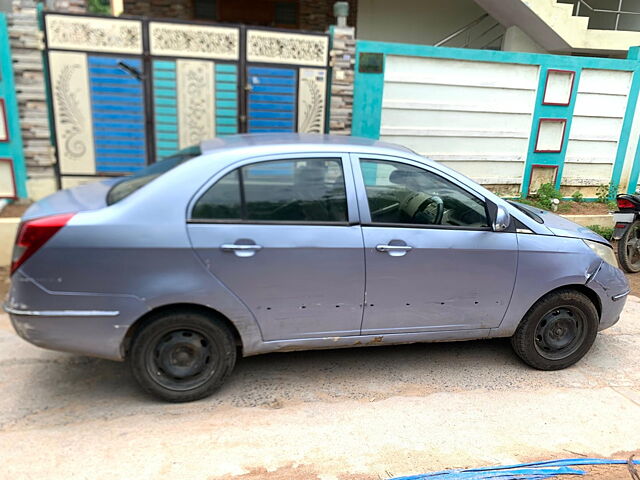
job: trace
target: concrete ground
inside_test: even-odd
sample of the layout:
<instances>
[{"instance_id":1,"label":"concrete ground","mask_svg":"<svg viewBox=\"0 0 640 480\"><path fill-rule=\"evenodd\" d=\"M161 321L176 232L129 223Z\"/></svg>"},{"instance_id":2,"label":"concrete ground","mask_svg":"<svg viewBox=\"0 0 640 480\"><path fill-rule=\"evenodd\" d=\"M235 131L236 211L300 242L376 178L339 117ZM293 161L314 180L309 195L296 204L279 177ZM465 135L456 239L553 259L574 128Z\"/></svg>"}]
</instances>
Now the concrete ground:
<instances>
[{"instance_id":1,"label":"concrete ground","mask_svg":"<svg viewBox=\"0 0 640 480\"><path fill-rule=\"evenodd\" d=\"M640 449L640 298L630 298L620 323L599 335L593 349L580 364L560 372L539 372L526 367L512 354L508 341L500 340L264 355L241 360L230 380L215 396L196 403L175 405L156 402L139 391L125 364L47 351L31 346L15 335L4 313L0 321L0 478L23 479L213 479L377 479L456 467L476 466L588 455L626 459L629 453ZM593 474L589 478L630 478L623 468L606 475Z\"/></svg>"}]
</instances>

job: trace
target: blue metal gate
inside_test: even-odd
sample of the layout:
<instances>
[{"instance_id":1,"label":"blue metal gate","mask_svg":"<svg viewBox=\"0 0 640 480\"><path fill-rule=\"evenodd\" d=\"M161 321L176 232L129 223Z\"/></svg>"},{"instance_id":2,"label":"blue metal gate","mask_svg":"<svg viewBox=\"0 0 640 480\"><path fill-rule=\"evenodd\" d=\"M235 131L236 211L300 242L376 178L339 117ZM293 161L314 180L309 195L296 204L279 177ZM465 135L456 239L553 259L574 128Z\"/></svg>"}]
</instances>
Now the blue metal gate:
<instances>
[{"instance_id":1,"label":"blue metal gate","mask_svg":"<svg viewBox=\"0 0 640 480\"><path fill-rule=\"evenodd\" d=\"M268 132L273 131L292 132L296 131L296 107L297 79L296 70L292 68L248 67L248 83L249 87L247 113L247 132Z\"/></svg>"},{"instance_id":2,"label":"blue metal gate","mask_svg":"<svg viewBox=\"0 0 640 480\"><path fill-rule=\"evenodd\" d=\"M142 71L142 62L138 59L124 59L116 57L96 56L90 55L88 59L89 79L95 149L95 169L97 173L120 173L133 172L146 165L145 117L142 79L131 75L131 71Z\"/></svg>"}]
</instances>

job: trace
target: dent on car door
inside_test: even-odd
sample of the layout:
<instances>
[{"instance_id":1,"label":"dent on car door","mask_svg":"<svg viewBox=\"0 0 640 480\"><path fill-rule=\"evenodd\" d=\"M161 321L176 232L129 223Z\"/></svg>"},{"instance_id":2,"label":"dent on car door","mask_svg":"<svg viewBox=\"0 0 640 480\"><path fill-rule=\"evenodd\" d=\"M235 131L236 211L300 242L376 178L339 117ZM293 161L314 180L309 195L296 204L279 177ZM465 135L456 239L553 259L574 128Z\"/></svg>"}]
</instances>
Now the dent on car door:
<instances>
[{"instance_id":1,"label":"dent on car door","mask_svg":"<svg viewBox=\"0 0 640 480\"><path fill-rule=\"evenodd\" d=\"M384 157L354 157L354 169L360 204L365 246L366 276L366 297L362 334L493 328L499 325L508 306L514 285L517 265L517 239L515 233L495 232L491 230L484 199L457 182L423 166L403 159Z\"/></svg>"},{"instance_id":2,"label":"dent on car door","mask_svg":"<svg viewBox=\"0 0 640 480\"><path fill-rule=\"evenodd\" d=\"M276 340L359 334L361 324L364 289L364 267L362 235L357 220L355 193L350 165L341 156L324 154L254 160L222 172L194 203L188 227L193 246L210 271L244 302L256 318L264 340Z\"/></svg>"}]
</instances>

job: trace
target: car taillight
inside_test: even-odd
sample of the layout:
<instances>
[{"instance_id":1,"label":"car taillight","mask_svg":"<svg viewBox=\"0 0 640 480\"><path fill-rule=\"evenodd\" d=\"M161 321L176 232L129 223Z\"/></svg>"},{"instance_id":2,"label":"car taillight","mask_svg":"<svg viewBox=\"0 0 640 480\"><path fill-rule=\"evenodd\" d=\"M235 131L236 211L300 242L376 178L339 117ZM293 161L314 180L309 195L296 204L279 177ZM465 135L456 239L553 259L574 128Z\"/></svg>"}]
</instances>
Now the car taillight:
<instances>
[{"instance_id":1,"label":"car taillight","mask_svg":"<svg viewBox=\"0 0 640 480\"><path fill-rule=\"evenodd\" d=\"M14 246L11 270L11 275L30 257L50 239L56 233L67 224L70 219L74 216L74 213L66 213L29 220L21 224L16 238L16 242Z\"/></svg>"},{"instance_id":2,"label":"car taillight","mask_svg":"<svg viewBox=\"0 0 640 480\"><path fill-rule=\"evenodd\" d=\"M630 200L622 198L618 198L620 199L617 199L617 204L619 209L632 209L636 207L634 205Z\"/></svg>"}]
</instances>

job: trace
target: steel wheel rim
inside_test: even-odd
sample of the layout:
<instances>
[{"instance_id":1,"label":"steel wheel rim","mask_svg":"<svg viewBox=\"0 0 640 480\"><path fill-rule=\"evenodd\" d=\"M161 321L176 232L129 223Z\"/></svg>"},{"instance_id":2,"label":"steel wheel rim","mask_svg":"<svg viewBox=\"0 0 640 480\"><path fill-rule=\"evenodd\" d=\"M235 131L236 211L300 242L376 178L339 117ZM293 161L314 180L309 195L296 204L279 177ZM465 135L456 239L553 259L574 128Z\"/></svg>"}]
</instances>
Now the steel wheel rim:
<instances>
[{"instance_id":1,"label":"steel wheel rim","mask_svg":"<svg viewBox=\"0 0 640 480\"><path fill-rule=\"evenodd\" d=\"M575 307L569 306L563 306L552 309L548 312L539 320L535 330L534 344L537 352L543 357L550 360L561 360L570 356L578 350L583 343L587 333L586 323L586 319L583 313Z\"/></svg>"},{"instance_id":2,"label":"steel wheel rim","mask_svg":"<svg viewBox=\"0 0 640 480\"><path fill-rule=\"evenodd\" d=\"M208 381L218 369L218 357L213 343L206 334L191 328L182 328L159 333L150 344L146 354L148 371L152 379L164 388L175 391L185 391L200 387Z\"/></svg>"},{"instance_id":3,"label":"steel wheel rim","mask_svg":"<svg viewBox=\"0 0 640 480\"><path fill-rule=\"evenodd\" d=\"M631 226L625 242L625 250L627 257L628 261L634 269L640 269L640 224L636 223Z\"/></svg>"}]
</instances>

